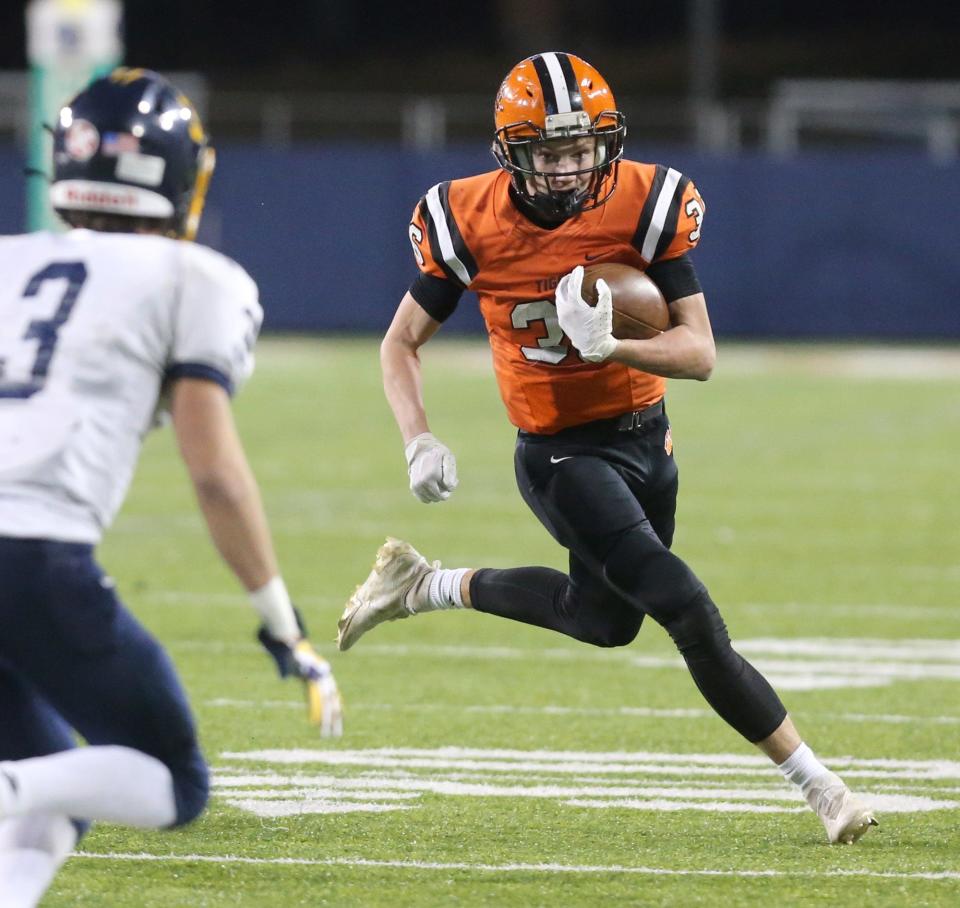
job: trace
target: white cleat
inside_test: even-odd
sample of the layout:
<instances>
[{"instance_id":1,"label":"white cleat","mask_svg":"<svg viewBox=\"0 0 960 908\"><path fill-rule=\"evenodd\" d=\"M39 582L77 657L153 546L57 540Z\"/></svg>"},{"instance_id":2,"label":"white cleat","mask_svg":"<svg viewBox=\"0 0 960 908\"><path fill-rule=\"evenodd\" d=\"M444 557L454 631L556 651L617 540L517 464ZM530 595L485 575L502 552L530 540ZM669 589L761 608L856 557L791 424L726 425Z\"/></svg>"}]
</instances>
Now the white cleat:
<instances>
[{"instance_id":1,"label":"white cleat","mask_svg":"<svg viewBox=\"0 0 960 908\"><path fill-rule=\"evenodd\" d=\"M807 801L823 822L830 844L853 844L872 826L878 825L872 809L858 800L840 778L833 773L829 773L814 784L806 794Z\"/></svg>"},{"instance_id":2,"label":"white cleat","mask_svg":"<svg viewBox=\"0 0 960 908\"><path fill-rule=\"evenodd\" d=\"M440 567L440 562L430 563L408 543L389 537L378 551L373 569L364 583L358 587L350 599L338 623L337 647L342 651L348 650L367 632L380 623L405 618L417 612L418 601L426 598L426 586L420 582L431 571Z\"/></svg>"}]
</instances>

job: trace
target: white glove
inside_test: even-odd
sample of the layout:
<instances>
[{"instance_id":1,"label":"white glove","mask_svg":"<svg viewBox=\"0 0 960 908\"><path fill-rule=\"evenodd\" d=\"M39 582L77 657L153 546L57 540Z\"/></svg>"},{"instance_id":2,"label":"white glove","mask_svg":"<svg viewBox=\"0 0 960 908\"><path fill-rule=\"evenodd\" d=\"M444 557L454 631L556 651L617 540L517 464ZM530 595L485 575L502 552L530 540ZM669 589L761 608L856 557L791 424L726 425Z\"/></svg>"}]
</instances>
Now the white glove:
<instances>
[{"instance_id":1,"label":"white glove","mask_svg":"<svg viewBox=\"0 0 960 908\"><path fill-rule=\"evenodd\" d=\"M574 270L559 281L555 294L557 314L560 326L584 359L590 362L603 362L613 353L619 343L612 333L612 302L611 291L604 280L598 279L596 283L598 301L595 307L591 307L581 296L584 268L578 265Z\"/></svg>"},{"instance_id":2,"label":"white glove","mask_svg":"<svg viewBox=\"0 0 960 908\"><path fill-rule=\"evenodd\" d=\"M451 451L428 431L414 437L405 447L405 456L407 461L411 492L422 502L431 503L447 499L458 484L455 458Z\"/></svg>"}]
</instances>

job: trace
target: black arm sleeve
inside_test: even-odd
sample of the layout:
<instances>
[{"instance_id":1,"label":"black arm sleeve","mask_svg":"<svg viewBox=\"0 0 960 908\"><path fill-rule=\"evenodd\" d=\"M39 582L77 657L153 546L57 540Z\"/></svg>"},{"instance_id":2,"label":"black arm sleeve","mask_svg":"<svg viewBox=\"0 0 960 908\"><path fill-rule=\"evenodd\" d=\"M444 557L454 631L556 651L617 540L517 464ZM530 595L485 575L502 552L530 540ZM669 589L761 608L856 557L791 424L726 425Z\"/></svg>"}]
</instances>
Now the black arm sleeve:
<instances>
[{"instance_id":1,"label":"black arm sleeve","mask_svg":"<svg viewBox=\"0 0 960 908\"><path fill-rule=\"evenodd\" d=\"M703 292L692 262L686 253L676 258L651 264L645 272L659 288L665 299L669 303L681 298Z\"/></svg>"},{"instance_id":2,"label":"black arm sleeve","mask_svg":"<svg viewBox=\"0 0 960 908\"><path fill-rule=\"evenodd\" d=\"M457 286L450 281L420 272L409 288L410 293L416 301L431 317L440 322L445 321L454 311L463 292L462 288Z\"/></svg>"}]
</instances>

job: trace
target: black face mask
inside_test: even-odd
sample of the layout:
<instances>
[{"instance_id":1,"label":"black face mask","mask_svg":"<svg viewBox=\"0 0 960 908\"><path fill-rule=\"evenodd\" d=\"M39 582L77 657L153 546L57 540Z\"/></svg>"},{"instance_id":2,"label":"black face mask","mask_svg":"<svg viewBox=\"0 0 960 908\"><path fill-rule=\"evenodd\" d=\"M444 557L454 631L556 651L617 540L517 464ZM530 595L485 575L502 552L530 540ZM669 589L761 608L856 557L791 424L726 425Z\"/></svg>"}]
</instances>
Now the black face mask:
<instances>
[{"instance_id":1,"label":"black face mask","mask_svg":"<svg viewBox=\"0 0 960 908\"><path fill-rule=\"evenodd\" d=\"M547 193L536 193L531 196L520 193L513 184L510 189L512 200L525 216L539 226L549 230L557 227L580 212L588 194L575 190Z\"/></svg>"}]
</instances>

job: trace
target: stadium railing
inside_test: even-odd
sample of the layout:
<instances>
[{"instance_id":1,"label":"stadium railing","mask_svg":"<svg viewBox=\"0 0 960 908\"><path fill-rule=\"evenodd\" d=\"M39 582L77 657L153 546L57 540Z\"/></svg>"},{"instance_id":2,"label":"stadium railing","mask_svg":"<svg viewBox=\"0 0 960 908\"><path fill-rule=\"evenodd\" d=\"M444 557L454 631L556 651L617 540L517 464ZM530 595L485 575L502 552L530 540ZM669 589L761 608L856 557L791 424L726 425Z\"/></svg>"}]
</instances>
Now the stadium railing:
<instances>
[{"instance_id":1,"label":"stadium railing","mask_svg":"<svg viewBox=\"0 0 960 908\"><path fill-rule=\"evenodd\" d=\"M627 94L618 99L630 122L631 137L642 142L679 144L705 151L729 154L755 148L785 157L804 149L912 147L926 152L932 160L943 163L960 160L960 82L908 82L889 80L841 80L797 79L775 82L769 101L734 99L692 105L682 98L652 101ZM189 93L217 139L240 139L279 149L301 141L360 141L393 142L412 149L437 150L456 143L490 140L491 100L487 94L412 95L397 93L262 92L210 87L201 74L189 72L168 74ZM0 72L0 137L22 141L27 134L28 74L21 72Z\"/></svg>"}]
</instances>

